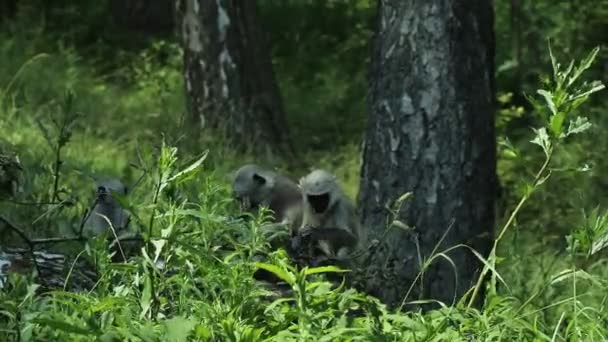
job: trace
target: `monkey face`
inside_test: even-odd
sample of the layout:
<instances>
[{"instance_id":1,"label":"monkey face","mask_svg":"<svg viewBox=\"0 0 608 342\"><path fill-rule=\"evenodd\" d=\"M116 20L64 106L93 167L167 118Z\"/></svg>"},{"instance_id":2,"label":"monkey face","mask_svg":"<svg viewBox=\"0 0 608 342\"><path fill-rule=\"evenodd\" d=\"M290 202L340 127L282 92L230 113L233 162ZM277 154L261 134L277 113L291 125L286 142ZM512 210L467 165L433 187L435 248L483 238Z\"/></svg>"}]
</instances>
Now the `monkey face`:
<instances>
[{"instance_id":1,"label":"monkey face","mask_svg":"<svg viewBox=\"0 0 608 342\"><path fill-rule=\"evenodd\" d=\"M112 202L111 192L110 189L109 189L104 186L99 186L97 189L96 195L99 202L108 204Z\"/></svg>"},{"instance_id":2,"label":"monkey face","mask_svg":"<svg viewBox=\"0 0 608 342\"><path fill-rule=\"evenodd\" d=\"M333 195L337 189L336 179L333 175L326 171L317 169L301 179L300 184L302 191L306 196L306 200L310 205L314 212L318 214L327 212L332 205L335 199L335 195Z\"/></svg>"},{"instance_id":3,"label":"monkey face","mask_svg":"<svg viewBox=\"0 0 608 342\"><path fill-rule=\"evenodd\" d=\"M233 184L233 197L239 202L241 210L245 211L257 208L262 204L263 196L267 182L265 178L257 173L253 173L249 175L242 175L236 178Z\"/></svg>"},{"instance_id":4,"label":"monkey face","mask_svg":"<svg viewBox=\"0 0 608 342\"><path fill-rule=\"evenodd\" d=\"M97 191L98 198L99 197L103 197L109 194L109 193L108 189L104 186L98 186Z\"/></svg>"},{"instance_id":5,"label":"monkey face","mask_svg":"<svg viewBox=\"0 0 608 342\"><path fill-rule=\"evenodd\" d=\"M123 195L127 195L127 187L119 181L114 179L110 179L98 183L95 194L98 202L109 204L112 204L114 201L112 197L112 193L117 193Z\"/></svg>"},{"instance_id":6,"label":"monkey face","mask_svg":"<svg viewBox=\"0 0 608 342\"><path fill-rule=\"evenodd\" d=\"M313 195L309 194L308 196L307 194L307 200L314 212L318 214L326 212L328 210L330 202L330 193L322 193L324 194Z\"/></svg>"}]
</instances>

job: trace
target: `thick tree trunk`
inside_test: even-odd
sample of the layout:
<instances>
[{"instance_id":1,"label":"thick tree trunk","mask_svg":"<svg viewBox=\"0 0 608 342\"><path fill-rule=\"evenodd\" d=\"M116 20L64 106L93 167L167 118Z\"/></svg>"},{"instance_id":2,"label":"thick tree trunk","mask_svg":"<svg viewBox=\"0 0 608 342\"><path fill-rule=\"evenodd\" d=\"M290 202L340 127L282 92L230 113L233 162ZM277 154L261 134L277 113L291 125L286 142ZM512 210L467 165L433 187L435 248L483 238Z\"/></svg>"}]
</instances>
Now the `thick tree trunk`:
<instances>
[{"instance_id":1,"label":"thick tree trunk","mask_svg":"<svg viewBox=\"0 0 608 342\"><path fill-rule=\"evenodd\" d=\"M413 191L413 197L404 201L398 213L398 220L415 229L407 233L394 226L384 244L376 248L369 271L372 275L366 287L388 304L396 304L421 298L441 300L449 304L470 287L480 264L473 254L462 248L448 254L457 266L458 282L455 286L454 270L446 260L436 260L424 273L422 286L417 282L408 298L403 298L420 270L419 265L427 259L453 221L452 227L437 251L459 244L466 244L486 255L493 230L495 193L497 188L493 99L494 83L494 51L493 12L490 0L457 0L423 1L404 0L400 1L379 1L379 17L370 78L370 114L363 156L359 201L363 222L371 237L379 238L387 227L388 208L404 193Z\"/></svg>"},{"instance_id":2,"label":"thick tree trunk","mask_svg":"<svg viewBox=\"0 0 608 342\"><path fill-rule=\"evenodd\" d=\"M276 81L269 52L265 42L263 33L258 21L255 1L219 0L177 0L177 12L184 50L184 71L189 104L194 120L204 128L218 130L239 146L250 148L255 152L266 152L291 156L293 152L280 93Z\"/></svg>"}]
</instances>

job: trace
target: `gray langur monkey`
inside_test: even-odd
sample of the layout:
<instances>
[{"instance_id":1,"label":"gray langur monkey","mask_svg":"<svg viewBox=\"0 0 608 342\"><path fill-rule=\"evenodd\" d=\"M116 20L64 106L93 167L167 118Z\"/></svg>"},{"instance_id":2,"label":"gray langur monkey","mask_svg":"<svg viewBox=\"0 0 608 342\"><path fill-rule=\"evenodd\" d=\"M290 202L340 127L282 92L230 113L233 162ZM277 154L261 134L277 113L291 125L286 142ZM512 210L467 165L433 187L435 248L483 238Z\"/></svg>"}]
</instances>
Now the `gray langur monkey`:
<instances>
[{"instance_id":1,"label":"gray langur monkey","mask_svg":"<svg viewBox=\"0 0 608 342\"><path fill-rule=\"evenodd\" d=\"M301 192L298 186L294 181L287 177L254 164L248 164L239 168L235 174L232 183L232 192L233 196L240 204L243 211L254 212L258 210L260 206L266 206L273 211L273 223L264 227L266 230L275 229L278 225L288 226L291 234L298 227L301 221L301 210L300 210L302 198Z\"/></svg>"},{"instance_id":2,"label":"gray langur monkey","mask_svg":"<svg viewBox=\"0 0 608 342\"><path fill-rule=\"evenodd\" d=\"M121 231L126 229L129 223L129 215L112 196L112 194L118 194L124 197L127 193L127 188L120 180L114 179L107 179L97 182L95 194L95 204L91 212L88 216L83 227L83 236L88 237L92 237L97 236L105 232L109 229L111 224L116 232Z\"/></svg>"},{"instance_id":3,"label":"gray langur monkey","mask_svg":"<svg viewBox=\"0 0 608 342\"><path fill-rule=\"evenodd\" d=\"M254 213L262 206L266 206L273 211L273 222L260 227L263 233L278 233L278 237L273 235L269 240L271 248L288 247L290 242L283 233L288 233L290 239L301 223L301 206L302 196L298 185L287 177L254 164L245 164L235 172L232 182L232 195L239 203L243 211ZM282 281L272 273L262 269L257 269L253 276L257 280L278 284Z\"/></svg>"},{"instance_id":4,"label":"gray langur monkey","mask_svg":"<svg viewBox=\"0 0 608 342\"><path fill-rule=\"evenodd\" d=\"M127 195L128 191L127 187L119 180L115 179L107 179L96 182L95 203L84 224L82 233L83 237L89 238L93 238L102 234L113 228L113 231L109 233L107 237L110 249L113 254L112 261L125 261L130 256L138 254L140 249L143 245L143 241L138 233L129 229L130 215L112 195L118 195L123 196Z\"/></svg>"},{"instance_id":5,"label":"gray langur monkey","mask_svg":"<svg viewBox=\"0 0 608 342\"><path fill-rule=\"evenodd\" d=\"M323 252L324 256L341 260L345 260L349 254L361 245L363 238L363 233L354 204L343 192L334 175L325 170L317 169L301 179L300 184L303 199L302 206L302 223L298 233L300 237L310 237L317 246Z\"/></svg>"}]
</instances>

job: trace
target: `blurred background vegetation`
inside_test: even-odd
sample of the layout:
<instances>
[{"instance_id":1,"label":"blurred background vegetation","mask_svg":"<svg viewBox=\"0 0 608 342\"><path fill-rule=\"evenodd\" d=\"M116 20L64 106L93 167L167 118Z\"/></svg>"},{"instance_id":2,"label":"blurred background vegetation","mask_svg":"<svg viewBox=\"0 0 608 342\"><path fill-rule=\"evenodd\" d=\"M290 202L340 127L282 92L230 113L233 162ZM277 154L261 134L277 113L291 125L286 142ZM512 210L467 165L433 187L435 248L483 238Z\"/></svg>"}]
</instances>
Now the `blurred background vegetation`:
<instances>
[{"instance_id":1,"label":"blurred background vegetation","mask_svg":"<svg viewBox=\"0 0 608 342\"><path fill-rule=\"evenodd\" d=\"M19 199L24 202L44 202L52 191L56 123L64 119L66 90L74 91L73 111L78 117L63 151L61 188L65 190L66 198L75 198L75 205L59 212L36 211L40 223L51 215L62 233L70 233L92 193L91 177L98 175L115 175L133 184L139 176L137 157L159 145L162 135L171 144L178 147L185 160L208 149L204 182L227 183L224 175L248 157L236 154L213 137L202 137L194 144L183 139L186 114L180 45L166 11L145 13L166 20L138 25L113 1L67 1L18 0L14 13L0 6L0 24L0 139L18 150L24 169L24 180ZM296 146L309 164L330 169L337 173L353 199L357 194L361 142L367 113L366 96L371 37L374 30L375 2L370 0L259 0L261 20L271 43L274 64ZM541 151L529 143L535 120L524 94L534 94L541 80L548 78L551 68L546 44L550 38L554 54L561 60L579 59L595 46L601 45L600 54L586 77L608 82L608 0L582 2L573 0L543 1L511 0L495 2L497 133L500 142L498 168L502 189L498 216L511 207L523 192L521 180L534 172ZM499 254L511 257L499 266L503 278L508 279L510 293L520 298L528 298L543 285L554 272L567 266L566 236L584 221L584 213L596 207L604 209L608 204L608 133L608 98L603 94L592 99L583 108L594 127L563 150L555 158L586 172L581 174L567 169L553 171L552 179L527 204ZM0 210L16 222L32 222L32 207L2 201ZM568 285L556 288L533 299L538 308L550 305L559 291L567 291ZM57 232L35 224L34 235L43 236ZM520 148L516 157L503 146L508 143ZM135 198L147 197L145 190L135 191ZM603 272L608 278L608 268L603 263Z\"/></svg>"}]
</instances>

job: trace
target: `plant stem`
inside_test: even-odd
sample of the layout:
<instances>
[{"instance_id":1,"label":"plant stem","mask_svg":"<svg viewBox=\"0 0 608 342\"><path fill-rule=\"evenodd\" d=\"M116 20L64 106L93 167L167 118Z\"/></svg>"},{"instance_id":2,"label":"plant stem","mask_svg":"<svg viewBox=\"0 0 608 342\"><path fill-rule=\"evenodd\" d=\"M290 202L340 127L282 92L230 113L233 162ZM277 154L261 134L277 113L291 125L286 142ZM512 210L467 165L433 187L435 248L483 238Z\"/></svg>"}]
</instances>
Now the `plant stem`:
<instances>
[{"instance_id":1,"label":"plant stem","mask_svg":"<svg viewBox=\"0 0 608 342\"><path fill-rule=\"evenodd\" d=\"M156 185L153 200L153 204L151 216L149 222L148 233L146 247L148 255L152 255L152 243L151 241L156 212L156 208L158 201L159 196L162 183L162 175ZM154 271L149 269L148 274L150 280L151 292L152 296L151 315L152 319L156 322L156 315L158 300L156 293L155 286Z\"/></svg>"},{"instance_id":2,"label":"plant stem","mask_svg":"<svg viewBox=\"0 0 608 342\"><path fill-rule=\"evenodd\" d=\"M553 148L551 149L547 155L543 164L536 174L532 184L532 190L528 193L524 194L504 225L494 242L493 247L488 258L488 262L490 262L496 258L496 250L501 239L514 222L517 215L525 203L530 197L532 193L536 188L541 178L545 172L551 160ZM472 294L469 300L468 307L470 308L474 302L482 285L483 280L489 269L489 266L485 265L484 266L475 286Z\"/></svg>"}]
</instances>

